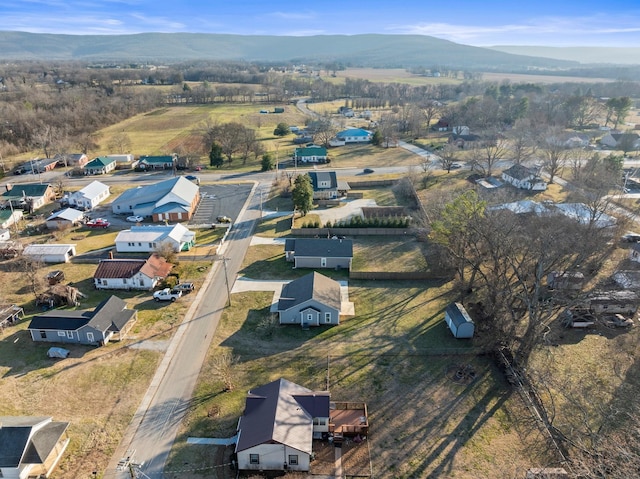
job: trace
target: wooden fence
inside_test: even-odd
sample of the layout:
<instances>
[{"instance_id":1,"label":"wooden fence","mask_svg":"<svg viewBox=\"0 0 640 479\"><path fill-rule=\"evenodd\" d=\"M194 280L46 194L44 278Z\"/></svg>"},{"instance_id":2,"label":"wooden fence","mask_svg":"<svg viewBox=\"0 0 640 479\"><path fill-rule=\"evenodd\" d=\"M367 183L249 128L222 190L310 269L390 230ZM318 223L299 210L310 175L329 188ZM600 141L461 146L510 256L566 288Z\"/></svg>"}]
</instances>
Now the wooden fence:
<instances>
[{"instance_id":1,"label":"wooden fence","mask_svg":"<svg viewBox=\"0 0 640 479\"><path fill-rule=\"evenodd\" d=\"M291 228L291 233L293 236L310 237L330 237L334 235L341 236L385 236L412 235L414 231L408 228Z\"/></svg>"}]
</instances>

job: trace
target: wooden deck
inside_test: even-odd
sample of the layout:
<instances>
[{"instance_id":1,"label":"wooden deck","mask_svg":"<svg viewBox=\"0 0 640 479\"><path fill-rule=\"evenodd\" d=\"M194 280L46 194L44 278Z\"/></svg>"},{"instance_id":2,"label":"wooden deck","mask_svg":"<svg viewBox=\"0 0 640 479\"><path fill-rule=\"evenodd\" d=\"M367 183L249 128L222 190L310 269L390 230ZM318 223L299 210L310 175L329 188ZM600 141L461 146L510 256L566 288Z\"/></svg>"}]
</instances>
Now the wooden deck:
<instances>
[{"instance_id":1,"label":"wooden deck","mask_svg":"<svg viewBox=\"0 0 640 479\"><path fill-rule=\"evenodd\" d=\"M333 434L335 440L346 436L367 435L368 431L368 419L366 403L358 402L336 402L332 404L330 412L329 429L329 433Z\"/></svg>"}]
</instances>

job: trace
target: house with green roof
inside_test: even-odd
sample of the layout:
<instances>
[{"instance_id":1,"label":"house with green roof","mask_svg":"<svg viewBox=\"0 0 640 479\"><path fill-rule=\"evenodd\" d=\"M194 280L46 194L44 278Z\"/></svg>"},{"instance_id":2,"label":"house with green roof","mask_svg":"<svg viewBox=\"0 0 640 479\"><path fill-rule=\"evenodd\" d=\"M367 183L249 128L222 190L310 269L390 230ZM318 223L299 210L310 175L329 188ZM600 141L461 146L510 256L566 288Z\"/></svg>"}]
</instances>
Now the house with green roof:
<instances>
[{"instance_id":1,"label":"house with green roof","mask_svg":"<svg viewBox=\"0 0 640 479\"><path fill-rule=\"evenodd\" d=\"M296 163L326 163L330 160L328 160L327 148L317 145L312 145L302 148L296 148L294 151L293 158Z\"/></svg>"},{"instance_id":2,"label":"house with green roof","mask_svg":"<svg viewBox=\"0 0 640 479\"><path fill-rule=\"evenodd\" d=\"M47 183L42 184L38 183L29 183L25 184L5 184L5 190L0 197L0 203L7 204L10 202L13 207L25 210L34 211L55 200L55 192L53 187Z\"/></svg>"},{"instance_id":3,"label":"house with green roof","mask_svg":"<svg viewBox=\"0 0 640 479\"><path fill-rule=\"evenodd\" d=\"M140 157L137 167L139 169L147 170L168 169L173 169L177 162L177 154L172 155L156 156L150 156L144 155Z\"/></svg>"},{"instance_id":4,"label":"house with green roof","mask_svg":"<svg viewBox=\"0 0 640 479\"><path fill-rule=\"evenodd\" d=\"M95 158L85 165L85 174L90 175L94 175L105 174L115 170L116 166L116 159L104 156Z\"/></svg>"}]
</instances>

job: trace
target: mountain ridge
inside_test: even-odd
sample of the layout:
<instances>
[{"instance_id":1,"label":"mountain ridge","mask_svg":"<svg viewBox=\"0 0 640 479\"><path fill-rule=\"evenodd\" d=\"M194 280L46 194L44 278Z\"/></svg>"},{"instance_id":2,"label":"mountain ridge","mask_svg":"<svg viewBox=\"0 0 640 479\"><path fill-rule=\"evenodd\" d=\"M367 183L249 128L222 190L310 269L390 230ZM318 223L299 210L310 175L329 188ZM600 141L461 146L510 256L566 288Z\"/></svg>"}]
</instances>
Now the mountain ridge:
<instances>
[{"instance_id":1,"label":"mountain ridge","mask_svg":"<svg viewBox=\"0 0 640 479\"><path fill-rule=\"evenodd\" d=\"M453 67L457 68L518 70L529 69L560 69L578 66L576 62L511 54L487 48L464 45L433 37L420 35L389 35L383 34L292 36L261 36L197 33L141 33L126 35L77 35L0 31L0 59L7 60L152 61L175 62L194 60L285 62L311 63L336 62L347 66L412 68L417 67Z\"/></svg>"}]
</instances>

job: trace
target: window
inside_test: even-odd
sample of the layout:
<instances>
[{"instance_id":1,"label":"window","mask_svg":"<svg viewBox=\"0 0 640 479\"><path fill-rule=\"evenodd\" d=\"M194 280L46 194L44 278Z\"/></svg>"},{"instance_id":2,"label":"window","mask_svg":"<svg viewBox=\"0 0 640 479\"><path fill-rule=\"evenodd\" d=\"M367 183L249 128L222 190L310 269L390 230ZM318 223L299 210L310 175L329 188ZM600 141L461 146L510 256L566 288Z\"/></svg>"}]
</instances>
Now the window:
<instances>
[{"instance_id":1,"label":"window","mask_svg":"<svg viewBox=\"0 0 640 479\"><path fill-rule=\"evenodd\" d=\"M289 464L292 465L298 465L298 455L289 455Z\"/></svg>"},{"instance_id":2,"label":"window","mask_svg":"<svg viewBox=\"0 0 640 479\"><path fill-rule=\"evenodd\" d=\"M47 338L46 331L40 331L40 337L41 339L45 339Z\"/></svg>"},{"instance_id":3,"label":"window","mask_svg":"<svg viewBox=\"0 0 640 479\"><path fill-rule=\"evenodd\" d=\"M326 426L326 418L313 418L313 425L316 426Z\"/></svg>"},{"instance_id":4,"label":"window","mask_svg":"<svg viewBox=\"0 0 640 479\"><path fill-rule=\"evenodd\" d=\"M108 285L108 281L106 279L102 279L101 282L103 286L104 286Z\"/></svg>"},{"instance_id":5,"label":"window","mask_svg":"<svg viewBox=\"0 0 640 479\"><path fill-rule=\"evenodd\" d=\"M149 242L148 244L149 248L153 248L153 243Z\"/></svg>"},{"instance_id":6,"label":"window","mask_svg":"<svg viewBox=\"0 0 640 479\"><path fill-rule=\"evenodd\" d=\"M127 279L125 278L123 278L123 284L127 284Z\"/></svg>"},{"instance_id":7,"label":"window","mask_svg":"<svg viewBox=\"0 0 640 479\"><path fill-rule=\"evenodd\" d=\"M118 205L117 207L118 211L120 209L120 205Z\"/></svg>"},{"instance_id":8,"label":"window","mask_svg":"<svg viewBox=\"0 0 640 479\"><path fill-rule=\"evenodd\" d=\"M66 335L67 334L63 331L58 331L58 336L61 337L65 337Z\"/></svg>"},{"instance_id":9,"label":"window","mask_svg":"<svg viewBox=\"0 0 640 479\"><path fill-rule=\"evenodd\" d=\"M87 332L87 340L90 342L94 342L94 334L91 332Z\"/></svg>"},{"instance_id":10,"label":"window","mask_svg":"<svg viewBox=\"0 0 640 479\"><path fill-rule=\"evenodd\" d=\"M67 331L66 334L68 339L73 339L73 331Z\"/></svg>"},{"instance_id":11,"label":"window","mask_svg":"<svg viewBox=\"0 0 640 479\"><path fill-rule=\"evenodd\" d=\"M141 247L141 242L138 242L138 246Z\"/></svg>"},{"instance_id":12,"label":"window","mask_svg":"<svg viewBox=\"0 0 640 479\"><path fill-rule=\"evenodd\" d=\"M331 312L325 312L324 316L325 322L326 323L330 323L332 318L331 317Z\"/></svg>"},{"instance_id":13,"label":"window","mask_svg":"<svg viewBox=\"0 0 640 479\"><path fill-rule=\"evenodd\" d=\"M259 454L250 454L250 464L259 464Z\"/></svg>"}]
</instances>

